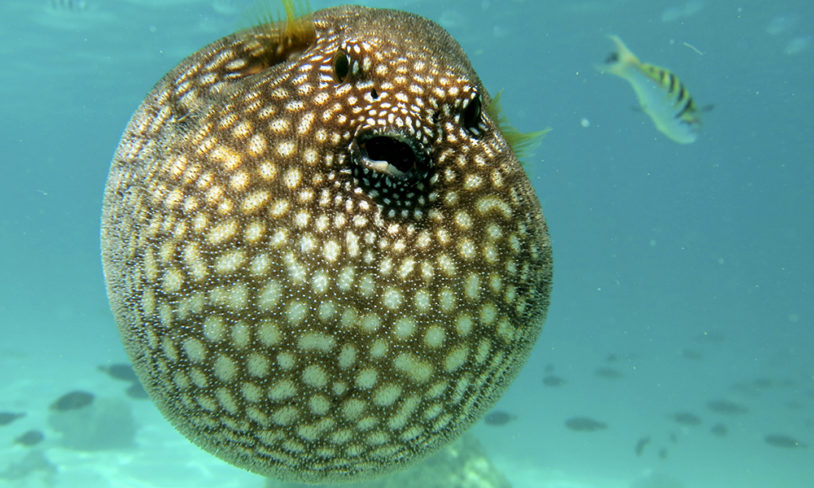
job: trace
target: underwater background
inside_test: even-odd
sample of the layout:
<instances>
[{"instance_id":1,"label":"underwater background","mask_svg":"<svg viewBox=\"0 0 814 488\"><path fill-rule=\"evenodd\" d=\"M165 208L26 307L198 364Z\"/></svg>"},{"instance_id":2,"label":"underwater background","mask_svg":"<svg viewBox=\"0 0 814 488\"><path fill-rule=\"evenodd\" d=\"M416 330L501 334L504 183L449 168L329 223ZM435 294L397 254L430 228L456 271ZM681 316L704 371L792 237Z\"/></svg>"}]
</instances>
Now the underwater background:
<instances>
[{"instance_id":1,"label":"underwater background","mask_svg":"<svg viewBox=\"0 0 814 488\"><path fill-rule=\"evenodd\" d=\"M635 0L382 0L357 3L412 11L440 23L461 43L490 93L503 89L503 109L520 130L552 129L525 165L548 218L555 257L554 291L546 325L529 362L489 418L472 428L490 461L516 488L601 488L814 487L814 123L813 4L806 0L765 1ZM4 0L0 5L0 88L0 111L0 413L0 471L0 486L111 487L265 487L264 479L224 463L188 442L140 394L98 367L127 361L106 299L99 252L99 218L109 162L128 119L155 82L184 57L221 36L251 25L255 0ZM624 81L596 71L613 47L607 35L617 33L642 60L670 69L682 79L703 111L703 129L697 143L677 145L656 130ZM63 418L49 404L75 389L93 393L98 416ZM310 0L314 10L338 3Z\"/></svg>"}]
</instances>

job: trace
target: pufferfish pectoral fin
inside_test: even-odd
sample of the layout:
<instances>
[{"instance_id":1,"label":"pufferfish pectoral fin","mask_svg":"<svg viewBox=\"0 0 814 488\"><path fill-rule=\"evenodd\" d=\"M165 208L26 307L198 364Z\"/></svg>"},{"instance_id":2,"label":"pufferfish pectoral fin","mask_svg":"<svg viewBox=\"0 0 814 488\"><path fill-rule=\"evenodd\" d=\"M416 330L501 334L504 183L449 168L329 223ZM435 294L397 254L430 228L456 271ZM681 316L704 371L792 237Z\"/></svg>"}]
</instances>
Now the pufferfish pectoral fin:
<instances>
[{"instance_id":1,"label":"pufferfish pectoral fin","mask_svg":"<svg viewBox=\"0 0 814 488\"><path fill-rule=\"evenodd\" d=\"M532 154L541 143L543 138L553 129L549 127L538 131L523 132L519 131L509 120L502 108L501 101L503 91L501 88L494 96L486 107L486 111L490 118L496 123L514 152L518 158L526 158Z\"/></svg>"}]
</instances>

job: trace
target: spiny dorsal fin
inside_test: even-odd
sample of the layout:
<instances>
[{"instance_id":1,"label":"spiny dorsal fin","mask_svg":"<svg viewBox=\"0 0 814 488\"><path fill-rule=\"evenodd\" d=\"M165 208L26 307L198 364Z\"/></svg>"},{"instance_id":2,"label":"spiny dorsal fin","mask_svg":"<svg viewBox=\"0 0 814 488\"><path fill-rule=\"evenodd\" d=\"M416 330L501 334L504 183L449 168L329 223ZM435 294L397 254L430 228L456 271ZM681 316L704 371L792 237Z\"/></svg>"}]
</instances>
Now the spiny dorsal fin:
<instances>
[{"instance_id":1,"label":"spiny dorsal fin","mask_svg":"<svg viewBox=\"0 0 814 488\"><path fill-rule=\"evenodd\" d=\"M251 61L241 71L247 75L254 74L288 59L294 55L303 52L316 42L316 31L308 0L282 0L283 14L270 12L267 6L257 6L254 16L257 20L254 28L250 29L259 43L259 47L253 48L249 54Z\"/></svg>"},{"instance_id":2,"label":"spiny dorsal fin","mask_svg":"<svg viewBox=\"0 0 814 488\"><path fill-rule=\"evenodd\" d=\"M316 39L316 33L309 3L307 0L301 0L296 2L293 0L282 0L282 5L285 12L285 20L282 16L268 17L266 24L271 23L286 23L282 32L282 38L290 45L296 46L299 45L310 46Z\"/></svg>"}]
</instances>

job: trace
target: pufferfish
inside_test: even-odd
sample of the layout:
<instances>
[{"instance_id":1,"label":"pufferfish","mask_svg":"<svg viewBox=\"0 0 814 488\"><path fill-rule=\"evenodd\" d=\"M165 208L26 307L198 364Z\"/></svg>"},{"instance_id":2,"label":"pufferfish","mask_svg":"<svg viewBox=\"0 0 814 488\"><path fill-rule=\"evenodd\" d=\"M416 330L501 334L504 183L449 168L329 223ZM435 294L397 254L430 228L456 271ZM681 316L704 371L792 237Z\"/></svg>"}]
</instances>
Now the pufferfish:
<instances>
[{"instance_id":1,"label":"pufferfish","mask_svg":"<svg viewBox=\"0 0 814 488\"><path fill-rule=\"evenodd\" d=\"M288 20L236 32L193 53L159 81L132 117L112 162L104 197L101 242L108 296L125 348L145 389L166 418L195 444L238 467L284 480L332 482L375 477L421 459L457 437L492 407L524 364L540 332L548 306L552 277L551 245L539 201L513 150L487 109L492 101L459 45L437 24L406 12L345 6L298 15L287 1Z\"/></svg>"}]
</instances>

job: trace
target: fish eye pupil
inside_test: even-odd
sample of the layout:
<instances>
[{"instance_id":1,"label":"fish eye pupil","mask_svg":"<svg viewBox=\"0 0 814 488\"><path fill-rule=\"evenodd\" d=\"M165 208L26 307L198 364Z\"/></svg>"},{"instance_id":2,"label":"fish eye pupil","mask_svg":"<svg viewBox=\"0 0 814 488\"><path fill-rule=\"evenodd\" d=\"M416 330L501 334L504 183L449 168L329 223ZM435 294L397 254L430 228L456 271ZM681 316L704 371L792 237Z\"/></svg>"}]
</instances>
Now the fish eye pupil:
<instances>
[{"instance_id":1,"label":"fish eye pupil","mask_svg":"<svg viewBox=\"0 0 814 488\"><path fill-rule=\"evenodd\" d=\"M377 90L374 88L373 88L370 93L372 98L375 100L376 98L377 100L379 96Z\"/></svg>"},{"instance_id":2,"label":"fish eye pupil","mask_svg":"<svg viewBox=\"0 0 814 488\"><path fill-rule=\"evenodd\" d=\"M338 81L345 81L349 73L350 63L347 55L343 51L338 51L334 58L334 69L335 75Z\"/></svg>"},{"instance_id":3,"label":"fish eye pupil","mask_svg":"<svg viewBox=\"0 0 814 488\"><path fill-rule=\"evenodd\" d=\"M478 95L471 100L464 108L461 118L462 125L469 131L474 130L480 122L481 114L481 105L480 96Z\"/></svg>"}]
</instances>

